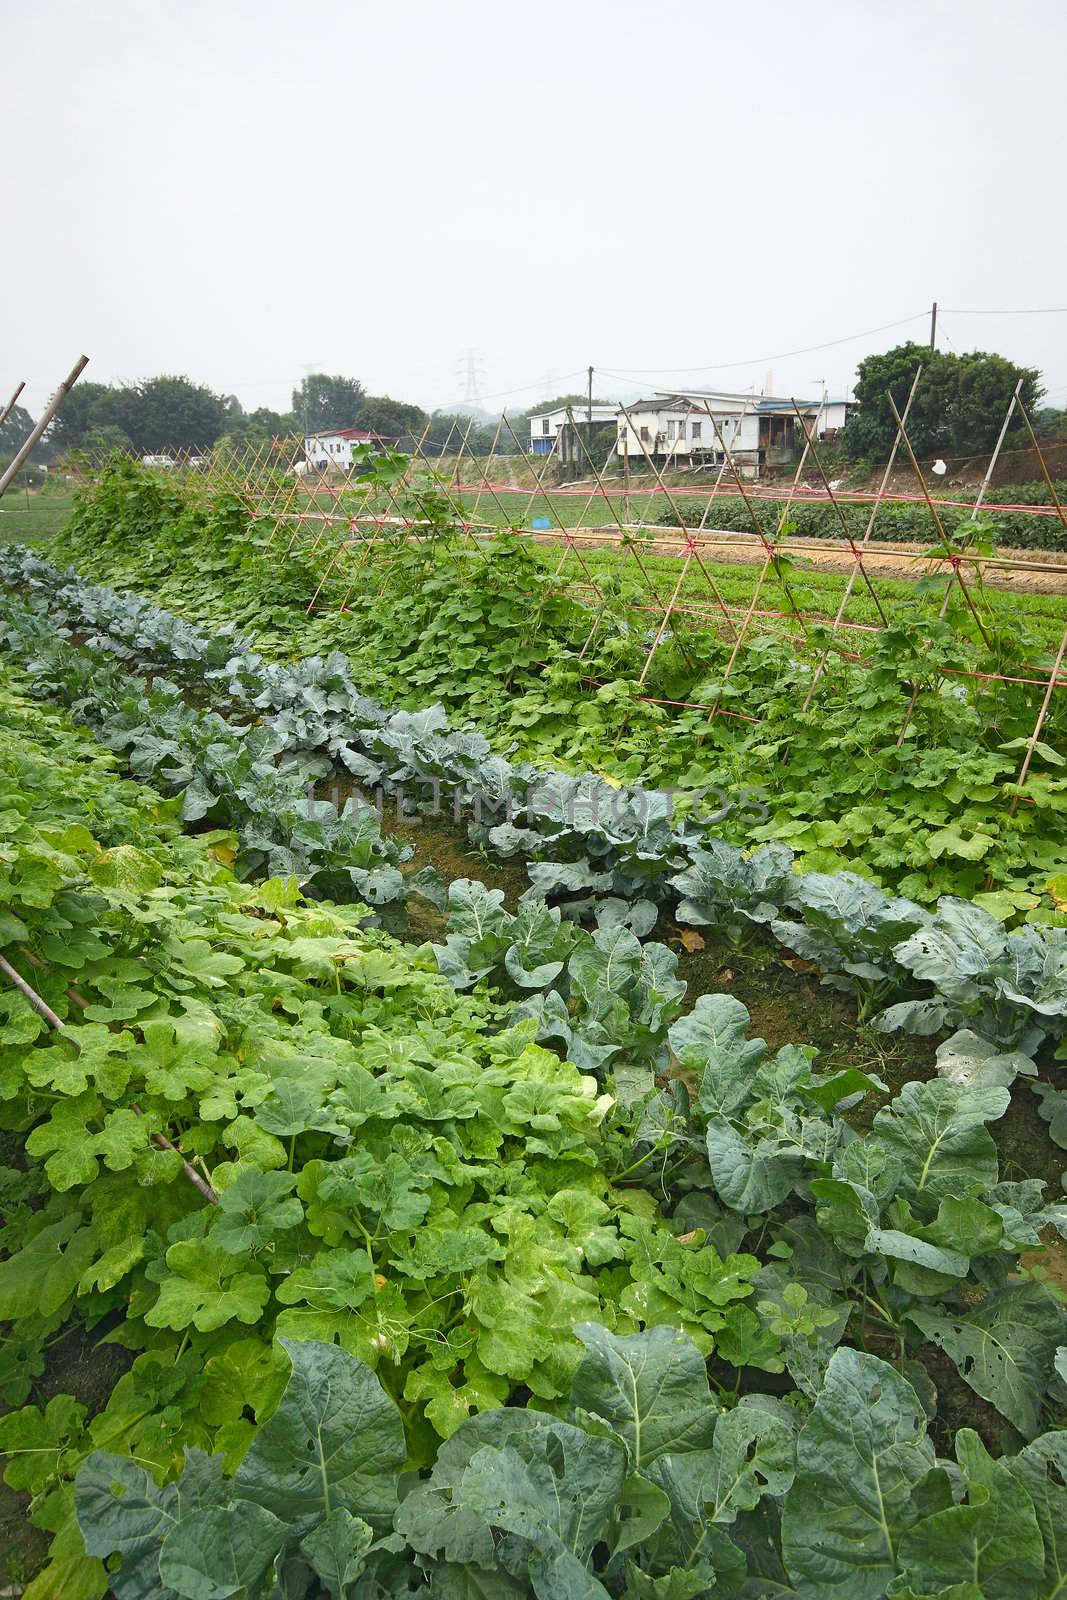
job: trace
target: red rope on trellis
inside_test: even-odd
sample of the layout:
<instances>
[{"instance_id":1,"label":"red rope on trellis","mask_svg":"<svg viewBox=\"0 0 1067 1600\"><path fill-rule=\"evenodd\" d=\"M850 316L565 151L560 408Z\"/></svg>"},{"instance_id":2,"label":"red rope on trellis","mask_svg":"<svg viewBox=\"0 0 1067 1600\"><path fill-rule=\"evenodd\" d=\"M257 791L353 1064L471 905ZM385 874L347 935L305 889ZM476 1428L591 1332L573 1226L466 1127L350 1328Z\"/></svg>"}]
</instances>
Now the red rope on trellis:
<instances>
[{"instance_id":1,"label":"red rope on trellis","mask_svg":"<svg viewBox=\"0 0 1067 1600\"><path fill-rule=\"evenodd\" d=\"M773 501L797 499L816 505L831 505L831 498L821 490L798 486L791 497L784 487L754 486L746 491L750 499ZM869 504L874 502L925 505L925 497L897 492L880 495L870 490L835 490L835 498L842 503ZM630 496L705 496L708 492L706 484L660 486L649 484L630 489ZM1037 517L1058 516L1054 506L986 502L980 507L984 511ZM584 486L542 487L538 492L547 497L571 498L590 495L610 499L610 491ZM493 482L491 486L496 494L529 495L528 487ZM966 510L974 508L975 502L933 497L935 506ZM478 484L456 484L453 491L459 493L477 493ZM740 497L737 488L724 485L717 491L720 497Z\"/></svg>"}]
</instances>

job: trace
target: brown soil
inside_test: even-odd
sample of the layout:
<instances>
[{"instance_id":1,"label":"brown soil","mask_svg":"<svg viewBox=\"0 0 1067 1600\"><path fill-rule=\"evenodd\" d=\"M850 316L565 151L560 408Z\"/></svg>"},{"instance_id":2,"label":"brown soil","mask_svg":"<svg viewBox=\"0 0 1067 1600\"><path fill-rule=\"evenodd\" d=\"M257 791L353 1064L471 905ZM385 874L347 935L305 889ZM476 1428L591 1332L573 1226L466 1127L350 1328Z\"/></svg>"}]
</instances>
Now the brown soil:
<instances>
[{"instance_id":1,"label":"brown soil","mask_svg":"<svg viewBox=\"0 0 1067 1600\"><path fill-rule=\"evenodd\" d=\"M1067 553L1042 550L1014 549L1003 558L1026 565L1001 567L991 564L985 565L984 580L989 586L1017 592L1067 594ZM870 575L898 579L919 578L939 569L936 564L914 560L930 546L914 542L877 542L864 552L863 565ZM847 574L856 565L852 554L840 541L805 539L796 541L797 554L820 571ZM715 547L714 558L718 561L742 564L756 560L750 547L724 545Z\"/></svg>"},{"instance_id":2,"label":"brown soil","mask_svg":"<svg viewBox=\"0 0 1067 1600\"><path fill-rule=\"evenodd\" d=\"M87 1407L89 1418L105 1407L116 1382L132 1363L133 1353L119 1346L101 1343L106 1327L91 1332L81 1323L71 1322L62 1338L53 1343L48 1354L46 1370L27 1402L43 1407L57 1394L70 1394ZM23 1584L42 1567L52 1535L33 1526L28 1518L29 1496L14 1491L0 1480L0 1595L21 1593Z\"/></svg>"}]
</instances>

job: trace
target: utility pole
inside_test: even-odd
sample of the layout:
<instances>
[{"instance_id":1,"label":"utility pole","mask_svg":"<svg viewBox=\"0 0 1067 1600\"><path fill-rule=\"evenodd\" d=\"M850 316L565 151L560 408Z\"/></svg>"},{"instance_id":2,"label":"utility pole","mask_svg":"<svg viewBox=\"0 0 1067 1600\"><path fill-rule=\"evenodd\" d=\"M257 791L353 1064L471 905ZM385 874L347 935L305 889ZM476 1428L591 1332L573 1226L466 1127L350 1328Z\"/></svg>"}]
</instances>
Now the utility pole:
<instances>
[{"instance_id":1,"label":"utility pole","mask_svg":"<svg viewBox=\"0 0 1067 1600\"><path fill-rule=\"evenodd\" d=\"M591 364L588 368L587 413L587 432L586 447L590 461L592 458L592 446L593 442L592 431L592 397L594 368Z\"/></svg>"},{"instance_id":2,"label":"utility pole","mask_svg":"<svg viewBox=\"0 0 1067 1600\"><path fill-rule=\"evenodd\" d=\"M929 347L931 351L935 351L936 345L937 303L935 300L932 304Z\"/></svg>"}]
</instances>

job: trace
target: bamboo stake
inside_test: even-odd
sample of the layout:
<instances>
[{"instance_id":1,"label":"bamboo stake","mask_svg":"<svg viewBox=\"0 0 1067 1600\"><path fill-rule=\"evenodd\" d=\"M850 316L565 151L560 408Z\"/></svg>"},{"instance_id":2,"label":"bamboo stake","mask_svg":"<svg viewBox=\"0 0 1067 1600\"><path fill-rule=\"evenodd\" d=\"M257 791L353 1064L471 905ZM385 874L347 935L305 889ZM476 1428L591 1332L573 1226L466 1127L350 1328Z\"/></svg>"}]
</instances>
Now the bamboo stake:
<instances>
[{"instance_id":1,"label":"bamboo stake","mask_svg":"<svg viewBox=\"0 0 1067 1600\"><path fill-rule=\"evenodd\" d=\"M73 1038L63 1022L44 1000L21 976L1 954L0 956L0 969L23 995L34 1009L57 1031L61 1032L80 1054L80 1046Z\"/></svg>"},{"instance_id":2,"label":"bamboo stake","mask_svg":"<svg viewBox=\"0 0 1067 1600\"><path fill-rule=\"evenodd\" d=\"M1020 787L1025 784L1035 748L1044 724L1067 646L1067 628L1065 628L1038 715L1033 733L1030 738L1016 783ZM1042 451L1033 429L1027 410L1021 398L1021 379L1015 398L1028 430L1032 444L1037 453L1042 472L1051 497L1061 521L1067 528L1067 516L1060 501ZM1019 796L1012 797L1009 814L1014 815L1017 809Z\"/></svg>"},{"instance_id":3,"label":"bamboo stake","mask_svg":"<svg viewBox=\"0 0 1067 1600\"><path fill-rule=\"evenodd\" d=\"M523 448L511 424L510 418L505 415L505 422L518 450L528 468L537 480L539 490L543 493L551 513L555 516L566 545L572 545L571 530L566 527L555 508L550 494L544 492L541 488L545 471L555 449L555 442L540 476L536 474L532 461ZM576 557L586 577L598 596L603 597L594 576L587 566L580 552L575 550Z\"/></svg>"},{"instance_id":4,"label":"bamboo stake","mask_svg":"<svg viewBox=\"0 0 1067 1600\"><path fill-rule=\"evenodd\" d=\"M759 522L737 466L732 450L727 446L719 424L706 402L705 408L714 429L720 447L727 459L736 484L752 522L755 533L764 546L768 557L768 565L775 557L775 547L766 537ZM776 539L781 537L792 503L793 496L804 466L808 452L807 443L795 473L790 495L779 518ZM786 580L779 573L779 580L791 608L803 631L807 632L806 625Z\"/></svg>"},{"instance_id":5,"label":"bamboo stake","mask_svg":"<svg viewBox=\"0 0 1067 1600\"><path fill-rule=\"evenodd\" d=\"M4 493L23 463L27 459L58 411L63 401L88 363L89 357L82 355L66 378L58 387L31 433L17 452L6 470L0 477L0 498Z\"/></svg>"},{"instance_id":6,"label":"bamboo stake","mask_svg":"<svg viewBox=\"0 0 1067 1600\"><path fill-rule=\"evenodd\" d=\"M374 540L342 538L335 546L333 553L307 609L308 615L313 610L324 587L330 573L344 551L354 544L363 546L362 558L356 563L356 568L339 609L342 613L346 608L357 578L367 558L367 549ZM368 519L355 514L345 514L349 533L361 522ZM385 484L385 493L395 512L400 516L400 509L391 486ZM346 480L347 485L360 493L364 492L348 473ZM432 418L428 418L420 442L424 441L432 424ZM380 524L380 517L372 519ZM405 476L410 472L410 466L406 471Z\"/></svg>"},{"instance_id":7,"label":"bamboo stake","mask_svg":"<svg viewBox=\"0 0 1067 1600\"><path fill-rule=\"evenodd\" d=\"M371 538L361 535L360 539L344 541L345 546L355 543L360 545L360 552L344 596L338 609L341 613L346 610L357 581L370 556L373 545L378 542L378 535ZM407 526L416 526L402 512L393 487L386 483L384 490L388 502L400 522ZM432 425L432 417L428 416L425 426L419 440L415 442L415 450L404 473L404 479L410 479L411 463L415 458L422 459L421 450ZM357 515L348 518L349 531L368 518ZM372 519L380 528L382 524L381 516Z\"/></svg>"},{"instance_id":8,"label":"bamboo stake","mask_svg":"<svg viewBox=\"0 0 1067 1600\"><path fill-rule=\"evenodd\" d=\"M840 504L835 497L824 469L815 444L814 430L810 430L800 411L794 397L791 401L805 438L810 447L812 457L837 516L845 540L853 556L859 562L859 568L883 626L888 626L888 619L879 597L864 567L857 547L849 530Z\"/></svg>"},{"instance_id":9,"label":"bamboo stake","mask_svg":"<svg viewBox=\"0 0 1067 1600\"><path fill-rule=\"evenodd\" d=\"M1067 647L1067 627L1065 627L1043 699L1038 714L1033 733L1030 737L1016 782L1016 787L1021 787L1025 784L1034 752L1047 715L1053 690L1056 686L1060 670ZM1009 811L1009 815L1014 815L1017 809L1019 795L1013 795Z\"/></svg>"},{"instance_id":10,"label":"bamboo stake","mask_svg":"<svg viewBox=\"0 0 1067 1600\"><path fill-rule=\"evenodd\" d=\"M653 457L649 454L646 459L668 501L683 534L687 533L686 525L675 498L671 493ZM714 596L729 627L734 631L733 621L717 586L707 573L706 575ZM629 428L634 434L635 438L640 436L625 405L620 404L620 410Z\"/></svg>"},{"instance_id":11,"label":"bamboo stake","mask_svg":"<svg viewBox=\"0 0 1067 1600\"><path fill-rule=\"evenodd\" d=\"M1067 515L1060 501L1052 478L1026 408L1021 399L1021 381L1017 391L1017 404L1028 430L1033 447L1037 454L1042 473L1053 503L1061 522L1067 527Z\"/></svg>"},{"instance_id":12,"label":"bamboo stake","mask_svg":"<svg viewBox=\"0 0 1067 1600\"><path fill-rule=\"evenodd\" d=\"M79 1055L82 1049L71 1031L44 1000L9 963L4 957L0 954L0 969L46 1021L70 1043ZM198 1174L183 1158L182 1167L184 1175L211 1203L218 1204L218 1196L211 1184ZM175 1145L160 1132L156 1131L149 1135L159 1147L181 1154ZM137 1115L144 1116L139 1106L134 1103L131 1107ZM84 1007L85 1003L79 996L79 1001Z\"/></svg>"},{"instance_id":13,"label":"bamboo stake","mask_svg":"<svg viewBox=\"0 0 1067 1600\"><path fill-rule=\"evenodd\" d=\"M743 640L756 610L756 604L774 557L774 546L765 536L742 484L732 453L727 447L721 429L709 406L705 401L705 409L714 429L720 448L729 464L752 520L756 536L763 547L765 556L750 602L730 655L716 699L707 719L709 724L719 712L724 686L731 674L739 654ZM780 537L790 510L794 493L802 475L810 444L806 438L805 448L798 462L789 494L779 518L776 538ZM782 588L793 613L801 621L795 600L784 578Z\"/></svg>"},{"instance_id":14,"label":"bamboo stake","mask_svg":"<svg viewBox=\"0 0 1067 1600\"><path fill-rule=\"evenodd\" d=\"M13 410L19 398L25 387L25 381L20 381L7 405L0 414L0 428L4 424Z\"/></svg>"},{"instance_id":15,"label":"bamboo stake","mask_svg":"<svg viewBox=\"0 0 1067 1600\"><path fill-rule=\"evenodd\" d=\"M693 551L691 547L687 552L675 587L652 644L649 649L637 685L642 686L646 680L652 661L670 621L673 610L691 563Z\"/></svg>"},{"instance_id":16,"label":"bamboo stake","mask_svg":"<svg viewBox=\"0 0 1067 1600\"><path fill-rule=\"evenodd\" d=\"M882 505L895 463L901 439L901 429L909 414L923 368L921 364L916 370L906 402L902 422L897 427L893 443L863 537L858 547L858 558L860 562L872 536L877 514ZM856 566L849 576L831 627L831 635L835 634L841 625L856 580ZM802 714L806 714L818 682L829 658L830 650L829 645L824 651L812 677L802 708Z\"/></svg>"},{"instance_id":17,"label":"bamboo stake","mask_svg":"<svg viewBox=\"0 0 1067 1600\"><path fill-rule=\"evenodd\" d=\"M927 506L933 518L942 544L947 546L948 538L935 505L929 493L926 483L914 454L910 441L891 392L887 391L887 398L901 432L904 444L917 479L922 489ZM963 580L958 566L953 558L949 558L952 563L954 576L959 583L966 602L987 648L991 648L991 642L971 598L969 590Z\"/></svg>"},{"instance_id":18,"label":"bamboo stake","mask_svg":"<svg viewBox=\"0 0 1067 1600\"><path fill-rule=\"evenodd\" d=\"M618 514L601 475L582 437L580 430L576 430L576 436L580 443L588 465L608 509L618 518ZM647 587L660 606L664 605L658 590L646 569L639 554L631 544L627 550L638 566ZM583 659L603 616L602 607L593 628L580 653L579 659ZM685 660L692 666L691 658L680 635L675 629L678 646ZM621 546L624 542L623 525L617 521L616 525Z\"/></svg>"},{"instance_id":19,"label":"bamboo stake","mask_svg":"<svg viewBox=\"0 0 1067 1600\"><path fill-rule=\"evenodd\" d=\"M1024 380L1020 378L1011 399L974 505L972 520L980 510L992 478L1014 409L1020 400L1022 384ZM939 608L938 619L943 621L947 612L951 585L947 585ZM960 554L973 543L974 533L973 529L965 541ZM980 583L984 576L980 573Z\"/></svg>"}]
</instances>

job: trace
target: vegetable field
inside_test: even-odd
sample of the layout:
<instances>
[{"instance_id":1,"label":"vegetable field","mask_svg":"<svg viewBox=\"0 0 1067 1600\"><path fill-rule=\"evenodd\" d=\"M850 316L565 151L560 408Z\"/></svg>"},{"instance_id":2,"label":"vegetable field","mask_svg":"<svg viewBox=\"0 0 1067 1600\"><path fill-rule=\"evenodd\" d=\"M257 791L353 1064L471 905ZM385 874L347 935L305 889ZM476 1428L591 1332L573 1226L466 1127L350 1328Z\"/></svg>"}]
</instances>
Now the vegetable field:
<instances>
[{"instance_id":1,"label":"vegetable field","mask_svg":"<svg viewBox=\"0 0 1067 1600\"><path fill-rule=\"evenodd\" d=\"M1067 1197L1067 851L1059 597L1010 595L961 579L963 544L940 548L887 614L860 584L840 617L840 583L814 622L794 556L774 541L760 586L714 600L732 572L648 551L645 578L692 598L650 616L620 554L547 547L506 527L473 538L442 482L379 456L362 487L398 507L402 523L371 540L273 516L265 496L112 464L49 540L0 548L0 1438L5 1579L29 1600L378 1600L697 1600L705 1595L840 1600L1049 1600L1067 1593ZM731 623L731 607L770 613L758 627Z\"/></svg>"}]
</instances>

